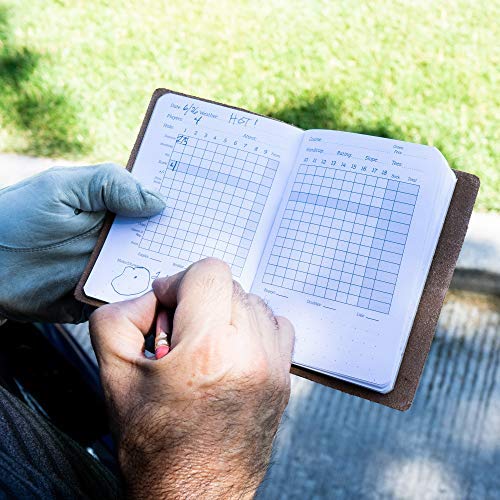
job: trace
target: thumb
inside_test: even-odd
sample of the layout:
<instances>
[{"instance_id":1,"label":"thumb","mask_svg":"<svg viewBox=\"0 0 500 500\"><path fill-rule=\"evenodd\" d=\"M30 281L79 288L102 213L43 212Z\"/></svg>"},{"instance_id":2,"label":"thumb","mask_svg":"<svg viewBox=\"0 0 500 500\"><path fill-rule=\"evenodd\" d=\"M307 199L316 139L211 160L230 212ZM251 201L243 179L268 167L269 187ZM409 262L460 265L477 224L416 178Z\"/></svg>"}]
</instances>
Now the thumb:
<instances>
[{"instance_id":1,"label":"thumb","mask_svg":"<svg viewBox=\"0 0 500 500\"><path fill-rule=\"evenodd\" d=\"M165 202L161 195L142 186L127 170L115 164L102 164L94 166L68 169L65 173L66 183L64 195L68 204L73 207L81 210L90 212L108 210L119 215L131 217L149 217L162 211L165 207Z\"/></svg>"},{"instance_id":2,"label":"thumb","mask_svg":"<svg viewBox=\"0 0 500 500\"><path fill-rule=\"evenodd\" d=\"M93 346L100 363L117 357L123 360L128 361L143 357L144 338L154 325L157 300L151 291L138 298L105 305L96 310L90 317L90 333Z\"/></svg>"}]
</instances>

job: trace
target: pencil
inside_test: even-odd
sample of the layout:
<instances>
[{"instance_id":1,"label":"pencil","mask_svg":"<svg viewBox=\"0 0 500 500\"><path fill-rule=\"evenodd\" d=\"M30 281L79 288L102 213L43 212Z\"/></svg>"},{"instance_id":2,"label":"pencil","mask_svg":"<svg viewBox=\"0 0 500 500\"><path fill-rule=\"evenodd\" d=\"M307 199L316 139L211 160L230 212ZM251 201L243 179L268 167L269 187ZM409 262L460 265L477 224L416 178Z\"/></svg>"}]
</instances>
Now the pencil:
<instances>
[{"instance_id":1,"label":"pencil","mask_svg":"<svg viewBox=\"0 0 500 500\"><path fill-rule=\"evenodd\" d=\"M159 359L163 357L168 354L170 350L170 346L168 336L168 331L169 327L168 322L168 316L166 311L162 309L158 313L156 323L155 346L155 358Z\"/></svg>"}]
</instances>

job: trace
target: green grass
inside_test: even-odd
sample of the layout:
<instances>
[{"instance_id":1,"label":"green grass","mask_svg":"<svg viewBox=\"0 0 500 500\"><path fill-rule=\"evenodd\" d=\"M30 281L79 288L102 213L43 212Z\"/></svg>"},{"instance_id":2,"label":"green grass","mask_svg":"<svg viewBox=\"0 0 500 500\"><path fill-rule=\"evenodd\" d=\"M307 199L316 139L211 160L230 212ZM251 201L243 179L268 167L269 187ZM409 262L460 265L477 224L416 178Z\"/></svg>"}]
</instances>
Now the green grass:
<instances>
[{"instance_id":1,"label":"green grass","mask_svg":"<svg viewBox=\"0 0 500 500\"><path fill-rule=\"evenodd\" d=\"M156 87L165 87L231 104L294 122L301 127L324 127L368 133L439 146L453 167L477 174L483 182L477 207L486 210L500 210L500 181L498 141L499 91L498 87L500 2L470 1L316 1L274 0L243 2L216 0L204 2L162 2L155 0L126 0L114 3L94 0L77 1L17 0L0 9L0 150L97 161L126 161L151 94Z\"/></svg>"}]
</instances>

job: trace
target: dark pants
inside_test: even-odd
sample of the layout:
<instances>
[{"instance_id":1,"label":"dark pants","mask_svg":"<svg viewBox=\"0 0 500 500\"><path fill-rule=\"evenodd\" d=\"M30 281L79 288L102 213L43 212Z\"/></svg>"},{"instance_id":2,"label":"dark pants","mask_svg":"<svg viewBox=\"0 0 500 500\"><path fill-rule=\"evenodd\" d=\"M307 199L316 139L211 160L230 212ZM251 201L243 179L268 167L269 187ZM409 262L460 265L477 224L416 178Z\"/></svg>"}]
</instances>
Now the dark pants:
<instances>
[{"instance_id":1,"label":"dark pants","mask_svg":"<svg viewBox=\"0 0 500 500\"><path fill-rule=\"evenodd\" d=\"M121 497L119 482L117 478L75 442L56 428L46 419L34 412L23 403L0 386L0 497L17 498L117 498Z\"/></svg>"}]
</instances>

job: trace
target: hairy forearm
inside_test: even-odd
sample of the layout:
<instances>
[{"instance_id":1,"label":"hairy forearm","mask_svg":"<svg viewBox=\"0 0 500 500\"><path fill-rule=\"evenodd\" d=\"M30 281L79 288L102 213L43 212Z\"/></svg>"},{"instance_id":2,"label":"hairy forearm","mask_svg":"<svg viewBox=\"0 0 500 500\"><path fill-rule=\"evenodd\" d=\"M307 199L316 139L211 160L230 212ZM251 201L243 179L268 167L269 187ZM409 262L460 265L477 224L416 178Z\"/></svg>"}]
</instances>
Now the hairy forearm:
<instances>
[{"instance_id":1,"label":"hairy forearm","mask_svg":"<svg viewBox=\"0 0 500 500\"><path fill-rule=\"evenodd\" d=\"M280 419L272 409L277 404L284 406L284 398L266 402L259 410L260 426L248 420L247 414L239 410L241 403L249 400L227 392L224 398L220 397L209 404L203 399L204 408L197 408L202 400L183 405L175 412L170 406L154 411L147 405L137 404L127 417L118 418L114 426L119 431L117 437L120 463L128 496L132 498L141 498L147 495L156 498L182 499L193 498L252 498L265 475L270 458L273 439ZM193 417L185 419L189 409ZM215 414L221 415L217 418L207 418Z\"/></svg>"},{"instance_id":2,"label":"hairy forearm","mask_svg":"<svg viewBox=\"0 0 500 500\"><path fill-rule=\"evenodd\" d=\"M97 311L91 318L92 339L99 357L102 382L117 443L125 490L130 498L152 497L177 499L196 498L252 498L265 475L275 434L290 394L290 368L293 345L293 327L285 318L275 317L263 301L235 286L228 265L210 258L192 266L182 274L169 278L151 294L122 303L110 304ZM175 310L173 321L172 349L166 358L152 361L143 357L144 335L151 330L158 307L155 297L160 297L162 307Z\"/></svg>"},{"instance_id":3,"label":"hairy forearm","mask_svg":"<svg viewBox=\"0 0 500 500\"><path fill-rule=\"evenodd\" d=\"M250 473L233 464L226 463L218 457L211 459L203 456L203 464L195 453L185 451L182 457L166 454L162 456L157 454L153 457L136 450L127 450L122 449L119 454L121 467L124 478L125 490L128 498L138 499L147 498L162 498L176 500L195 498L240 499L252 499L265 473L265 469Z\"/></svg>"}]
</instances>

